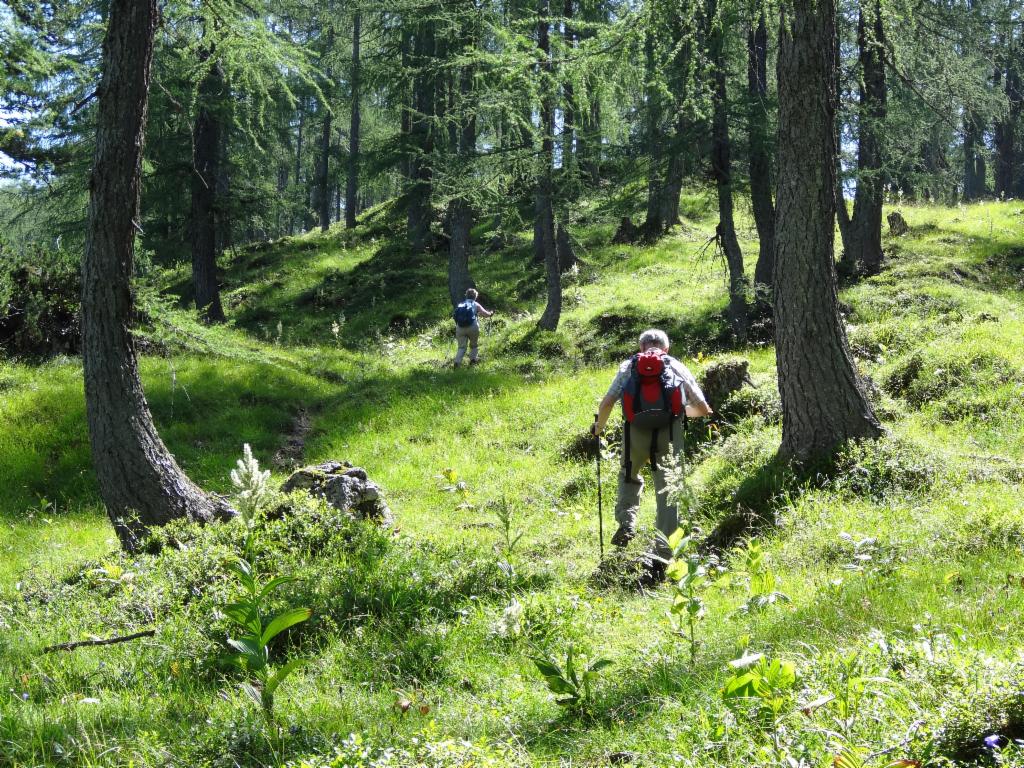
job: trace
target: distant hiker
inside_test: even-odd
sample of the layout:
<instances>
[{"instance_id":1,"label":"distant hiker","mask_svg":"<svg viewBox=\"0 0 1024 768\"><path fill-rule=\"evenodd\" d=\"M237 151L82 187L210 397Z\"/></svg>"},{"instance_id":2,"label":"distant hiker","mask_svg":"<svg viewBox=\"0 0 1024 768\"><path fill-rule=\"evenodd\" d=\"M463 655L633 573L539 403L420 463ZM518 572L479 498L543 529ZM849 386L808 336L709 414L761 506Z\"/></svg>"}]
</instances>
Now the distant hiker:
<instances>
[{"instance_id":1,"label":"distant hiker","mask_svg":"<svg viewBox=\"0 0 1024 768\"><path fill-rule=\"evenodd\" d=\"M669 340L665 332L655 329L643 331L639 338L640 352L623 362L600 406L597 420L590 428L595 437L603 430L616 402L622 399L624 420L623 437L623 465L619 473L615 515L618 528L612 538L613 545L624 548L635 535L641 495L644 484L639 471L650 460L657 494L656 528L668 538L678 527L678 514L675 505L670 505L665 496L666 479L662 463L671 450L674 456L682 448L686 417L708 416L712 411L693 375L683 364L668 354ZM658 548L661 555L667 554L663 546Z\"/></svg>"},{"instance_id":2,"label":"distant hiker","mask_svg":"<svg viewBox=\"0 0 1024 768\"><path fill-rule=\"evenodd\" d=\"M468 344L470 353L470 366L478 363L478 345L480 330L478 317L491 317L494 313L486 309L477 302L478 293L475 289L471 288L466 291L465 300L457 305L453 315L456 325L456 338L458 347L454 360L454 367L458 368L462 363Z\"/></svg>"}]
</instances>

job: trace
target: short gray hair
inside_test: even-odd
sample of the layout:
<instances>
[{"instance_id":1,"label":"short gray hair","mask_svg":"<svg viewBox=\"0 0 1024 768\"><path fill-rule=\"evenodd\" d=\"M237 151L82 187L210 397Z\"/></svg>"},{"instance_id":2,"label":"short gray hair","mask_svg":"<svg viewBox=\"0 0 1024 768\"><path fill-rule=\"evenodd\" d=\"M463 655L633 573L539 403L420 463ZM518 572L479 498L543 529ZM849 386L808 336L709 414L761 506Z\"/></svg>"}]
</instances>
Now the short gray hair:
<instances>
[{"instance_id":1,"label":"short gray hair","mask_svg":"<svg viewBox=\"0 0 1024 768\"><path fill-rule=\"evenodd\" d=\"M466 290L465 296L468 299L476 300L478 296L478 291L472 288Z\"/></svg>"},{"instance_id":2,"label":"short gray hair","mask_svg":"<svg viewBox=\"0 0 1024 768\"><path fill-rule=\"evenodd\" d=\"M652 328L641 333L639 339L639 345L642 350L647 348L654 347L667 351L670 345L669 339L666 333L659 329Z\"/></svg>"}]
</instances>

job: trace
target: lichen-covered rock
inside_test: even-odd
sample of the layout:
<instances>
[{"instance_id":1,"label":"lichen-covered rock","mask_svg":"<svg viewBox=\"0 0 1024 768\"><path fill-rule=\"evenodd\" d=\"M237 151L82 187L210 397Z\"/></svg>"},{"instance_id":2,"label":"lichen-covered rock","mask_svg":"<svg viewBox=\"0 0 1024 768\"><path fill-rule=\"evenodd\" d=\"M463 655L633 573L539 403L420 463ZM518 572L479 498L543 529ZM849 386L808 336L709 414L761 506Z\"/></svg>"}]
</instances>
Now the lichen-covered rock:
<instances>
[{"instance_id":1,"label":"lichen-covered rock","mask_svg":"<svg viewBox=\"0 0 1024 768\"><path fill-rule=\"evenodd\" d=\"M281 490L286 493L301 489L316 497L321 498L340 511L349 513L358 519L372 520L387 528L395 523L394 515L384 500L379 487L369 479L365 470L348 462L331 461L321 464L304 467L294 471L282 486Z\"/></svg>"}]
</instances>

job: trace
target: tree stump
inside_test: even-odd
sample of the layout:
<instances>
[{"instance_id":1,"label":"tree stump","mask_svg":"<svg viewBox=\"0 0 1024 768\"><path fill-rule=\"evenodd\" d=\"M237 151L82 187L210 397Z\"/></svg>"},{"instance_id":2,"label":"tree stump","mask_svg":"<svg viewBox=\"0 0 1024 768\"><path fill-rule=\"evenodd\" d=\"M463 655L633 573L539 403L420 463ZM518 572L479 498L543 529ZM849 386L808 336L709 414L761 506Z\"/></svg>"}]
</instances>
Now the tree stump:
<instances>
[{"instance_id":1,"label":"tree stump","mask_svg":"<svg viewBox=\"0 0 1024 768\"><path fill-rule=\"evenodd\" d=\"M713 364L704 371L699 383L707 401L715 410L719 409L731 395L742 388L744 384L753 385L748 372L749 362L742 359L732 359Z\"/></svg>"},{"instance_id":2,"label":"tree stump","mask_svg":"<svg viewBox=\"0 0 1024 768\"><path fill-rule=\"evenodd\" d=\"M280 489L285 493L303 489L312 496L325 500L329 505L342 512L350 514L356 519L373 521L384 527L392 527L395 522L394 515L384 500L379 487L368 478L366 471L347 462L331 461L320 464L304 467L294 471Z\"/></svg>"},{"instance_id":3,"label":"tree stump","mask_svg":"<svg viewBox=\"0 0 1024 768\"><path fill-rule=\"evenodd\" d=\"M635 243L640 239L641 233L640 228L636 226L628 216L624 216L621 220L620 224L612 239L612 244L631 244Z\"/></svg>"},{"instance_id":4,"label":"tree stump","mask_svg":"<svg viewBox=\"0 0 1024 768\"><path fill-rule=\"evenodd\" d=\"M887 220L889 225L891 234L898 237L907 234L910 228L904 217L898 211L894 211L887 215Z\"/></svg>"}]
</instances>

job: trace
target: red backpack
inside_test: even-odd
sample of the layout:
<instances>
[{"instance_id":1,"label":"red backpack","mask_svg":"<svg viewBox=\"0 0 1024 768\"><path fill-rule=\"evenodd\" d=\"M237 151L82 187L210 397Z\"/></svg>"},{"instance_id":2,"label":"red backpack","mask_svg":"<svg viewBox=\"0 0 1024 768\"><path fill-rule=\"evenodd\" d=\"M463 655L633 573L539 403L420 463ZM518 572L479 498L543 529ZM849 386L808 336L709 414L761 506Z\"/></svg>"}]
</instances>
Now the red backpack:
<instances>
[{"instance_id":1,"label":"red backpack","mask_svg":"<svg viewBox=\"0 0 1024 768\"><path fill-rule=\"evenodd\" d=\"M661 349L651 349L633 356L630 366L630 375L623 393L622 402L625 421L643 429L657 429L668 426L684 412L683 381L669 363L670 358Z\"/></svg>"}]
</instances>

